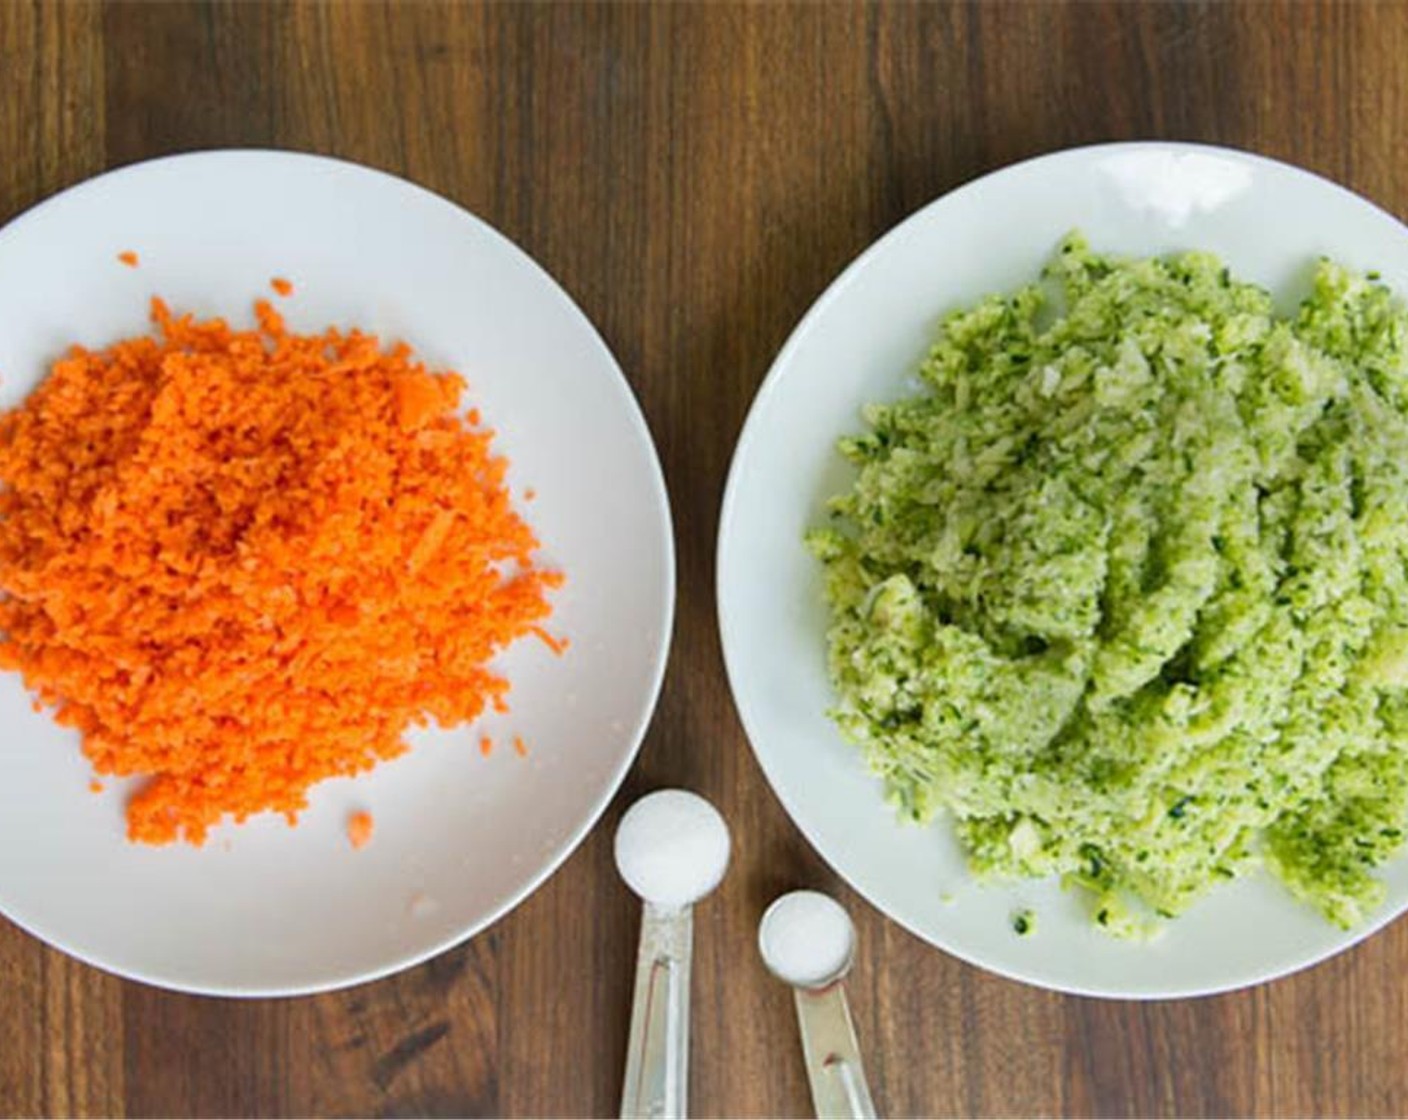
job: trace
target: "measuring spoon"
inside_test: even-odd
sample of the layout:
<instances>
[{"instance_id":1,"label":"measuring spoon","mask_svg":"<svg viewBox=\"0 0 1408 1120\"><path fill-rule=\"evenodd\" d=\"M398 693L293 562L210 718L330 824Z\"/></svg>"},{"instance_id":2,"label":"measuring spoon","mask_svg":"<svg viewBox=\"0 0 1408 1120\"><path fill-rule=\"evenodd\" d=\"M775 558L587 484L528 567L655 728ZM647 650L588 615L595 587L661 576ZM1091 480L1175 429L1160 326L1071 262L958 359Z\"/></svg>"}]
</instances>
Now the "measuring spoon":
<instances>
[{"instance_id":1,"label":"measuring spoon","mask_svg":"<svg viewBox=\"0 0 1408 1120\"><path fill-rule=\"evenodd\" d=\"M842 982L854 962L855 928L844 908L829 896L813 891L795 891L777 898L762 916L759 927L759 947L766 967L779 979L792 986L814 1107L819 1120L870 1120L877 1116L863 1070L858 1045Z\"/></svg>"}]
</instances>

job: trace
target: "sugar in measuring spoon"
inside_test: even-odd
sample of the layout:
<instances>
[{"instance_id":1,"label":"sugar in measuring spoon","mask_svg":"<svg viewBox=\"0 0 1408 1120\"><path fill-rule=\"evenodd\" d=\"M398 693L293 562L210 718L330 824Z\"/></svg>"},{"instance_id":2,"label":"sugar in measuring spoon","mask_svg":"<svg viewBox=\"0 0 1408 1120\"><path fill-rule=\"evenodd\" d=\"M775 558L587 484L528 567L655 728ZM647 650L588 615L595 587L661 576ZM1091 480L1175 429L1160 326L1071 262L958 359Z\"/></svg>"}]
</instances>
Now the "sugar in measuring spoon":
<instances>
[{"instance_id":1,"label":"sugar in measuring spoon","mask_svg":"<svg viewBox=\"0 0 1408 1120\"><path fill-rule=\"evenodd\" d=\"M670 789L657 791L636 802L622 818L615 837L615 857L621 877L644 902L621 1114L623 1118L661 1118L679 1120L687 1115L689 998L692 945L692 905L717 888L727 868L731 844L726 824L711 803L691 792Z\"/></svg>"},{"instance_id":2,"label":"sugar in measuring spoon","mask_svg":"<svg viewBox=\"0 0 1408 1120\"><path fill-rule=\"evenodd\" d=\"M779 897L765 912L759 926L759 948L768 970L793 988L806 1065L816 1113L821 1120L872 1120L876 1115L860 1059L859 1050L843 986L854 956L855 929L845 909L829 896L813 891L796 891Z\"/></svg>"}]
</instances>

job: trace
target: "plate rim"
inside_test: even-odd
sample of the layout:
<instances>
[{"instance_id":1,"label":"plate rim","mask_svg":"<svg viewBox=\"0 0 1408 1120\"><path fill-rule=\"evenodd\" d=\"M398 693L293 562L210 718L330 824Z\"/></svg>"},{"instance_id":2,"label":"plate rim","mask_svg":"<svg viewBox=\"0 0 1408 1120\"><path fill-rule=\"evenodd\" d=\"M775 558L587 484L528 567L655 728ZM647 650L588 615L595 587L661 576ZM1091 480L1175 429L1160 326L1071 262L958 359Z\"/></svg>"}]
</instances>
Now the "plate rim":
<instances>
[{"instance_id":1,"label":"plate rim","mask_svg":"<svg viewBox=\"0 0 1408 1120\"><path fill-rule=\"evenodd\" d=\"M478 921L373 968L334 970L335 974L307 984L199 984L101 960L101 955L72 947L64 936L51 934L38 924L16 917L0 903L0 916L43 944L100 971L166 991L228 999L283 999L346 990L406 971L472 940L511 914L558 872L601 822L638 757L658 708L673 643L678 601L678 565L673 512L658 446L635 389L621 364L595 324L563 284L520 244L464 205L411 179L364 163L300 149L254 146L196 149L137 160L104 169L32 203L0 225L0 254L4 252L17 227L52 209L99 190L111 180L144 174L159 167L229 160L257 165L290 163L334 167L341 173L369 176L401 190L409 190L442 207L447 207L505 248L561 298L564 313L584 328L590 346L605 358L613 375L608 381L629 424L642 440L648 462L648 485L660 514L658 546L662 571L661 602L656 605L660 622L651 659L651 673L639 714L620 736L631 744L612 769L588 815L553 848L539 869Z\"/></svg>"},{"instance_id":2,"label":"plate rim","mask_svg":"<svg viewBox=\"0 0 1408 1120\"><path fill-rule=\"evenodd\" d=\"M878 913L930 947L972 968L1026 985L1071 996L1146 1003L1208 997L1242 990L1306 971L1352 949L1408 913L1408 898L1352 931L1346 939L1285 967L1275 965L1250 975L1208 985L1174 985L1133 991L1049 980L1033 970L975 958L943 942L879 902L876 891L857 881L837 864L793 811L794 798L786 792L757 742L752 720L739 700L737 656L729 651L738 645L725 603L724 574L742 482L743 461L761 426L760 415L813 326L846 291L871 262L934 209L981 190L994 180L1050 162L1127 153L1198 154L1232 159L1307 178L1345 196L1398 226L1408 238L1408 224L1375 202L1324 175L1292 163L1231 146L1174 140L1138 139L1078 145L1046 151L990 170L947 190L910 211L864 247L836 274L803 314L776 353L752 399L735 444L721 500L716 539L714 592L721 651L730 693L752 755L789 820L829 870ZM1408 860L1408 848L1398 858Z\"/></svg>"}]
</instances>

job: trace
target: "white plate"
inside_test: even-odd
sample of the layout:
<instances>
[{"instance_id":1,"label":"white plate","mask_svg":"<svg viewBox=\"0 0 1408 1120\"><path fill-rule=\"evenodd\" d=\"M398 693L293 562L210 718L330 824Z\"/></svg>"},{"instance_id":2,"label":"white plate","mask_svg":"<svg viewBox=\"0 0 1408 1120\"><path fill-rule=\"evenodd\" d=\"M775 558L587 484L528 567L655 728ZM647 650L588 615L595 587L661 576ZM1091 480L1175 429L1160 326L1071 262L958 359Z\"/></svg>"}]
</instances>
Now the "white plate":
<instances>
[{"instance_id":1,"label":"white plate","mask_svg":"<svg viewBox=\"0 0 1408 1120\"><path fill-rule=\"evenodd\" d=\"M591 325L556 283L519 249L468 212L403 180L343 162L289 153L242 151L175 156L109 173L57 196L0 230L0 406L20 402L53 358L74 340L95 346L146 329L148 299L157 292L177 308L252 323L251 305L277 274L295 282L295 297L277 302L297 330L353 324L411 342L427 361L462 371L511 465L512 492L538 491L526 512L543 544L542 556L568 573L551 624L573 643L560 659L532 639L516 644L500 663L512 682L511 714L450 732L419 734L413 751L361 778L322 783L296 830L270 815L215 831L204 848L133 846L124 840L121 789L91 795L77 739L31 711L16 674L0 674L0 908L18 924L78 957L123 975L182 990L239 995L293 994L347 985L413 964L477 932L523 899L565 859L601 814L635 755L661 682L673 611L674 561L667 497L648 430L615 361ZM375 814L374 842L355 853L343 833L348 812L365 806ZM485 759L476 747L481 730L500 738L500 749ZM531 746L526 760L503 746L517 733ZM141 255L135 271L115 260L124 249Z\"/></svg>"},{"instance_id":2,"label":"white plate","mask_svg":"<svg viewBox=\"0 0 1408 1120\"><path fill-rule=\"evenodd\" d=\"M1408 908L1408 859L1386 868L1390 899L1368 924L1347 934L1335 929L1264 877L1239 882L1205 900L1150 945L1120 943L1094 930L1076 898L1049 882L988 889L972 884L947 820L924 828L898 823L873 779L824 714L833 698L824 667L826 621L818 566L801 546L803 532L822 518L825 499L843 488L849 475L834 448L838 436L859 431L861 403L914 392L913 375L943 312L1032 280L1064 233L1079 227L1097 249L1142 255L1196 247L1218 251L1238 275L1267 285L1287 309L1305 292L1310 264L1321 253L1362 269L1378 268L1399 292L1408 293L1408 231L1389 215L1338 186L1296 168L1230 150L1149 142L1101 146L1057 153L999 171L949 194L912 216L865 252L818 300L783 348L755 401L735 454L721 517L718 557L719 622L730 682L753 749L786 810L826 860L879 909L932 944L992 971L1053 989L1106 996L1153 998L1212 993L1275 977L1344 949ZM1028 905L1038 911L1038 934L1020 939L1010 929L1012 911Z\"/></svg>"}]
</instances>

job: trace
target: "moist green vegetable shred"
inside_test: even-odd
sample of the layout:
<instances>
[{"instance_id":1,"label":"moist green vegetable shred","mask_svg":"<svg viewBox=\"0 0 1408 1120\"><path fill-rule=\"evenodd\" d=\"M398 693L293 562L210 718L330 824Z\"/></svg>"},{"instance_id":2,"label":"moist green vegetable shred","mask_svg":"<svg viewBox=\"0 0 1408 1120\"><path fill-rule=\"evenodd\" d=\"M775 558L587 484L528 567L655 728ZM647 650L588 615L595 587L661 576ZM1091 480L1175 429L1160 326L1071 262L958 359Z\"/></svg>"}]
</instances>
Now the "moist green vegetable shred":
<instances>
[{"instance_id":1,"label":"moist green vegetable shred","mask_svg":"<svg viewBox=\"0 0 1408 1120\"><path fill-rule=\"evenodd\" d=\"M923 369L919 395L865 409L868 431L840 443L859 475L808 543L825 565L835 720L883 778L888 795L916 822L950 811L975 872L984 877L1063 877L1092 891L1092 917L1115 934L1147 929L1152 915L1176 916L1216 885L1265 864L1297 896L1343 927L1359 922L1384 896L1373 870L1402 845L1408 808L1408 316L1387 288L1325 260L1316 265L1311 292L1292 319L1278 317L1265 290L1237 280L1209 253L1130 261L1097 254L1072 236L1050 262L1043 282L947 317Z\"/></svg>"}]
</instances>

